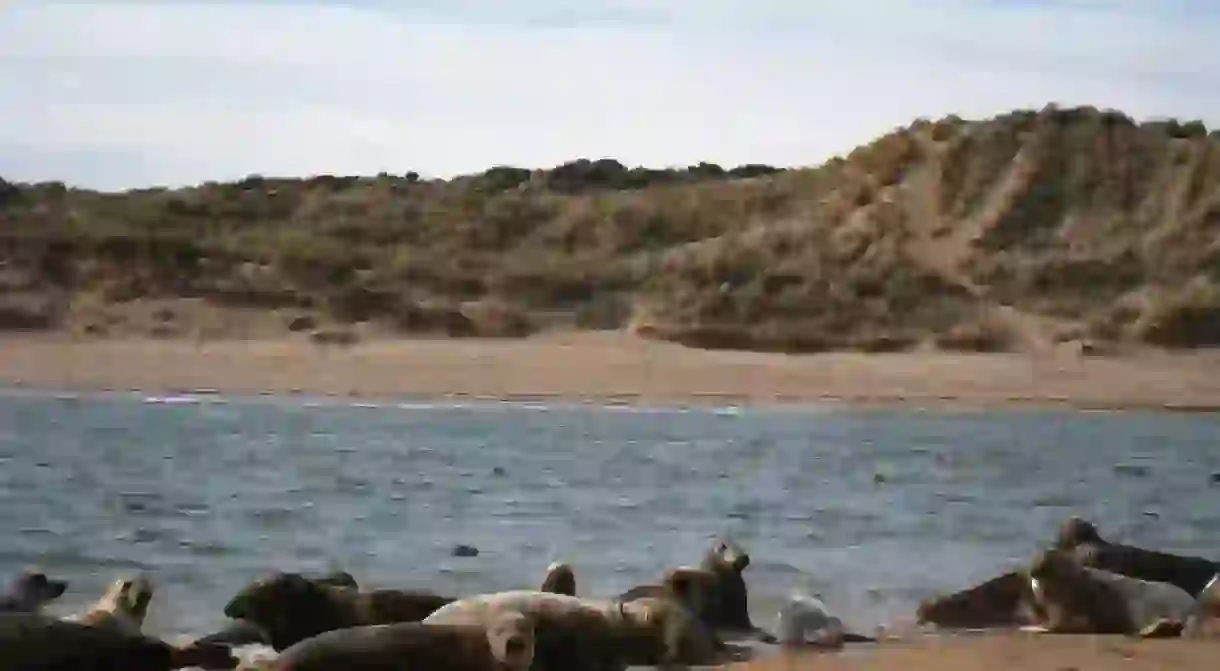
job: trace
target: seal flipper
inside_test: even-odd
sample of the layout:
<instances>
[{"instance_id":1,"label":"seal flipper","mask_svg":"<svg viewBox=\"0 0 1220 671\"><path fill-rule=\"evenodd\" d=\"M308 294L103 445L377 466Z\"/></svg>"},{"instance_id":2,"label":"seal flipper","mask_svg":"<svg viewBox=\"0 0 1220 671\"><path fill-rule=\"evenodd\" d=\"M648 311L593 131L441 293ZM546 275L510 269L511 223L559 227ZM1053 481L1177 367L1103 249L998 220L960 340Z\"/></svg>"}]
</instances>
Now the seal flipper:
<instances>
[{"instance_id":1,"label":"seal flipper","mask_svg":"<svg viewBox=\"0 0 1220 671\"><path fill-rule=\"evenodd\" d=\"M235 619L225 628L218 632L196 639L193 644L197 646L202 645L206 646L219 645L230 647L238 647L258 644L271 646L270 638L262 628L255 624L243 619Z\"/></svg>"}]
</instances>

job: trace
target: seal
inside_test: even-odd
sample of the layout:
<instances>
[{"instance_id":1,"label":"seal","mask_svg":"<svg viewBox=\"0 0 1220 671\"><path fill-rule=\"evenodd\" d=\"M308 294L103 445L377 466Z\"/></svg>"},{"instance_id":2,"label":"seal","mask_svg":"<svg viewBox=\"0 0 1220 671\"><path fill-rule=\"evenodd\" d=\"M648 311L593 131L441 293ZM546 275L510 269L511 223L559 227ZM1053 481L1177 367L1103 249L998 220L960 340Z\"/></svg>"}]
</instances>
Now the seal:
<instances>
[{"instance_id":1,"label":"seal","mask_svg":"<svg viewBox=\"0 0 1220 671\"><path fill-rule=\"evenodd\" d=\"M65 617L65 620L97 627L109 627L133 635L141 634L148 608L154 593L154 587L150 579L143 575L132 578L122 578L114 580L101 598L82 611Z\"/></svg>"},{"instance_id":2,"label":"seal","mask_svg":"<svg viewBox=\"0 0 1220 671\"><path fill-rule=\"evenodd\" d=\"M794 593L787 599L777 615L778 643L786 647L811 647L825 649L839 649L849 642L876 642L875 638L847 632L840 618L832 614L821 599L808 594Z\"/></svg>"},{"instance_id":3,"label":"seal","mask_svg":"<svg viewBox=\"0 0 1220 671\"><path fill-rule=\"evenodd\" d=\"M750 563L750 556L746 551L726 536L714 540L702 558L698 568L716 573L719 578L717 611L712 618L714 629L718 631L739 632L763 642L774 644L777 640L775 636L755 626L751 619L748 608L748 592L743 573Z\"/></svg>"},{"instance_id":4,"label":"seal","mask_svg":"<svg viewBox=\"0 0 1220 671\"><path fill-rule=\"evenodd\" d=\"M196 639L195 643L216 643L234 647L257 644L272 646L269 635L258 625L250 621L239 619L233 619L230 624L220 631ZM349 572L337 570L308 579L317 584L358 589L358 583Z\"/></svg>"},{"instance_id":5,"label":"seal","mask_svg":"<svg viewBox=\"0 0 1220 671\"><path fill-rule=\"evenodd\" d=\"M505 612L521 612L534 622L536 668L554 671L569 669L621 669L635 665L651 666L669 664L702 665L714 663L722 658L723 646L690 612L671 600L642 597L633 601L583 598L549 592L518 590L464 597L439 609L423 620L424 624L485 624L488 617Z\"/></svg>"},{"instance_id":6,"label":"seal","mask_svg":"<svg viewBox=\"0 0 1220 671\"><path fill-rule=\"evenodd\" d=\"M1027 629L1056 633L1117 634L1148 637L1179 634L1187 618L1196 610L1196 599L1182 589L1169 583L1148 581L1083 565L1070 551L1052 548L1036 554L1026 571L1034 597L1046 616L1045 624Z\"/></svg>"},{"instance_id":7,"label":"seal","mask_svg":"<svg viewBox=\"0 0 1220 671\"><path fill-rule=\"evenodd\" d=\"M576 596L576 583L573 569L569 564L557 561L551 563L547 568L545 576L539 591Z\"/></svg>"},{"instance_id":8,"label":"seal","mask_svg":"<svg viewBox=\"0 0 1220 671\"><path fill-rule=\"evenodd\" d=\"M1171 583L1193 596L1197 596L1215 575L1220 572L1220 564L1201 557L1179 555L1146 549L1141 547L1110 542L1102 537L1094 524L1078 516L1073 516L1062 522L1053 545L1055 549L1070 551L1086 566L1149 581Z\"/></svg>"},{"instance_id":9,"label":"seal","mask_svg":"<svg viewBox=\"0 0 1220 671\"><path fill-rule=\"evenodd\" d=\"M939 628L952 629L975 629L1035 625L1043 620L1044 616L1037 604L1025 570L1007 572L972 587L947 595L941 595L922 600L916 608L916 620L918 624L933 624Z\"/></svg>"},{"instance_id":10,"label":"seal","mask_svg":"<svg viewBox=\"0 0 1220 671\"><path fill-rule=\"evenodd\" d=\"M527 617L519 613L506 612L489 616L484 625L452 625L405 623L354 627L323 633L292 645L263 668L272 671L331 671L335 669L425 669L440 671L529 671L534 655L534 627Z\"/></svg>"},{"instance_id":11,"label":"seal","mask_svg":"<svg viewBox=\"0 0 1220 671\"><path fill-rule=\"evenodd\" d=\"M106 669L123 669L127 671L163 671L191 667L213 670L226 670L236 668L238 661L226 646L194 644L180 648L146 635L133 635L111 627L97 627L32 613L0 613L0 668L13 670L64 671L100 671Z\"/></svg>"},{"instance_id":12,"label":"seal","mask_svg":"<svg viewBox=\"0 0 1220 671\"><path fill-rule=\"evenodd\" d=\"M325 580L309 579L297 573L280 572L255 581L239 592L223 607L226 617L252 624L264 633L264 641L276 650L281 651L300 641L324 632L348 627L421 621L438 608L454 600L423 591L384 589L364 591ZM206 637L207 642L217 642L220 634ZM249 631L249 625L241 624L236 627L239 631Z\"/></svg>"},{"instance_id":13,"label":"seal","mask_svg":"<svg viewBox=\"0 0 1220 671\"><path fill-rule=\"evenodd\" d=\"M0 613L38 613L47 604L57 599L63 595L68 585L68 581L49 578L44 572L32 567L27 567L12 578L4 591L0 593Z\"/></svg>"}]
</instances>

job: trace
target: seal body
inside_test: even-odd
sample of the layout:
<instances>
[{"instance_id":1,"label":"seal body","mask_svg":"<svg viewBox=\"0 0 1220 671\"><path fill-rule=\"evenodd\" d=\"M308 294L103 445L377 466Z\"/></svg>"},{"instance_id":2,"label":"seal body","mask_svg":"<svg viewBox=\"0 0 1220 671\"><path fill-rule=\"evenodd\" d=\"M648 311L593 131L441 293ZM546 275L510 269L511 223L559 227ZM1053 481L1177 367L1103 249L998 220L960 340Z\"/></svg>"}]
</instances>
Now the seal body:
<instances>
[{"instance_id":1,"label":"seal body","mask_svg":"<svg viewBox=\"0 0 1220 671\"><path fill-rule=\"evenodd\" d=\"M953 629L969 629L1033 625L1042 621L1044 616L1034 597L1027 574L1023 571L1010 571L972 587L947 595L922 600L915 611L918 624L933 624L940 628Z\"/></svg>"},{"instance_id":2,"label":"seal body","mask_svg":"<svg viewBox=\"0 0 1220 671\"><path fill-rule=\"evenodd\" d=\"M1036 555L1028 570L1031 591L1047 617L1044 630L1056 633L1082 633L1135 635L1156 630L1165 622L1180 626L1196 609L1196 599L1175 585L1139 579L1082 565L1071 552L1051 549Z\"/></svg>"},{"instance_id":3,"label":"seal body","mask_svg":"<svg viewBox=\"0 0 1220 671\"><path fill-rule=\"evenodd\" d=\"M1074 516L1067 519L1061 526L1054 544L1054 549L1071 552L1085 566L1149 581L1171 583L1193 596L1197 596L1214 576L1220 572L1220 564L1201 557L1178 555L1108 541L1100 535L1095 525L1079 517Z\"/></svg>"},{"instance_id":4,"label":"seal body","mask_svg":"<svg viewBox=\"0 0 1220 671\"><path fill-rule=\"evenodd\" d=\"M718 634L749 637L768 643L775 643L777 638L753 624L748 609L748 591L743 573L750 563L750 557L742 548L725 537L715 540L705 553L697 567L679 567L666 572L660 584L653 584L636 586L620 595L619 599L630 600L643 597L675 599L692 611L709 627Z\"/></svg>"},{"instance_id":5,"label":"seal body","mask_svg":"<svg viewBox=\"0 0 1220 671\"><path fill-rule=\"evenodd\" d=\"M63 619L97 627L110 627L135 636L141 632L154 591L153 583L146 576L138 576L134 578L123 578L115 580L100 599L83 611L66 617Z\"/></svg>"},{"instance_id":6,"label":"seal body","mask_svg":"<svg viewBox=\"0 0 1220 671\"><path fill-rule=\"evenodd\" d=\"M239 619L233 619L230 624L221 630L197 639L195 643L218 643L233 647L257 644L272 646L271 637L262 627L251 621ZM336 570L314 577L306 579L319 585L325 585L358 589L358 584L353 575L345 571ZM249 591L258 581L245 588ZM287 628L292 628L289 622Z\"/></svg>"},{"instance_id":7,"label":"seal body","mask_svg":"<svg viewBox=\"0 0 1220 671\"><path fill-rule=\"evenodd\" d=\"M705 569L681 566L665 571L659 584L649 584L636 586L621 594L618 598L624 601L631 601L642 598L668 598L680 603L709 627L715 629L723 621L720 591L722 578L718 573Z\"/></svg>"},{"instance_id":8,"label":"seal body","mask_svg":"<svg viewBox=\"0 0 1220 671\"><path fill-rule=\"evenodd\" d=\"M630 602L582 598L547 592L519 590L466 597L441 608L424 620L424 624L483 624L487 618L506 612L520 612L534 621L537 668L553 671L568 669L622 669L629 665L653 665L671 663L704 664L716 661L720 650L714 637L693 615L672 601L644 598Z\"/></svg>"},{"instance_id":9,"label":"seal body","mask_svg":"<svg viewBox=\"0 0 1220 671\"><path fill-rule=\"evenodd\" d=\"M177 648L157 639L142 635L132 635L110 627L96 627L46 616L26 613L0 614L0 667L8 671L106 671L122 669L128 671L168 671L181 668L234 669L238 662L226 647L193 645L183 648Z\"/></svg>"},{"instance_id":10,"label":"seal body","mask_svg":"<svg viewBox=\"0 0 1220 671\"><path fill-rule=\"evenodd\" d=\"M533 626L525 615L505 613L489 619L486 625L445 625L414 623L362 626L330 631L292 645L265 667L274 671L331 671L337 669L360 671L399 669L425 669L441 671L528 671L534 655Z\"/></svg>"},{"instance_id":11,"label":"seal body","mask_svg":"<svg viewBox=\"0 0 1220 671\"><path fill-rule=\"evenodd\" d=\"M368 591L307 578L297 573L277 573L248 586L231 599L224 609L224 614L229 618L250 623L264 634L265 642L279 652L300 641L324 632L348 627L420 621L453 599L421 591L383 589ZM237 633L248 632L251 627L239 623ZM220 640L218 634L206 638L214 642Z\"/></svg>"},{"instance_id":12,"label":"seal body","mask_svg":"<svg viewBox=\"0 0 1220 671\"><path fill-rule=\"evenodd\" d=\"M712 543L699 563L699 568L715 573L718 577L718 600L713 626L717 631L738 632L767 643L775 643L775 636L755 626L750 616L748 606L748 591L743 571L750 565L750 556L744 549L728 538L719 538Z\"/></svg>"},{"instance_id":13,"label":"seal body","mask_svg":"<svg viewBox=\"0 0 1220 671\"><path fill-rule=\"evenodd\" d=\"M57 599L63 595L68 585L67 581L49 578L43 571L28 567L10 580L3 592L0 592L0 613L38 613L47 604Z\"/></svg>"}]
</instances>

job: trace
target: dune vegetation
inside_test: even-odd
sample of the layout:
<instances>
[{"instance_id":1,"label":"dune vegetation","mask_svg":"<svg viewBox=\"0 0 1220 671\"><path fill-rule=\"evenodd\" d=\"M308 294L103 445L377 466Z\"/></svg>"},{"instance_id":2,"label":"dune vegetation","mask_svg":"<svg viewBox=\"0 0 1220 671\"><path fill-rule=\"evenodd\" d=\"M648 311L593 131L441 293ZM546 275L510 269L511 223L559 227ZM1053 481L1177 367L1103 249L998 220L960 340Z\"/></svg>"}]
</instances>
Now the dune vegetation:
<instances>
[{"instance_id":1,"label":"dune vegetation","mask_svg":"<svg viewBox=\"0 0 1220 671\"><path fill-rule=\"evenodd\" d=\"M623 329L696 347L795 352L929 348L980 351L1026 351L1074 341L1098 353L1134 347L1193 348L1220 344L1220 136L1197 122L1136 122L1119 112L1052 106L980 120L920 120L814 168L784 169L755 164L729 169L705 163L683 169L629 168L612 159L578 160L544 171L502 166L445 181L412 174L359 177L322 175L299 179L251 176L237 182L104 193L53 183L0 183L0 331L68 333L81 338L144 337L213 339L287 336L342 343L379 337L519 337L552 329Z\"/></svg>"}]
</instances>

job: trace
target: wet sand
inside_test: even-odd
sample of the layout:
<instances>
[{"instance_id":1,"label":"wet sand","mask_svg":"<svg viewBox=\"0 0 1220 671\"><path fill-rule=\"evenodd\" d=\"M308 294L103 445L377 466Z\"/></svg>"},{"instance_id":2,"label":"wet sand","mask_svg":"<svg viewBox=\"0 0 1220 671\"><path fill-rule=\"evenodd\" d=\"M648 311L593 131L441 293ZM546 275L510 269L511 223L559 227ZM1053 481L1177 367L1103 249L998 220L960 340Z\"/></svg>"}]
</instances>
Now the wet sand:
<instances>
[{"instance_id":1,"label":"wet sand","mask_svg":"<svg viewBox=\"0 0 1220 671\"><path fill-rule=\"evenodd\" d=\"M76 390L137 390L153 393L211 390L230 393L297 393L367 397L457 397L692 403L829 402L987 405L1008 404L1066 405L1097 409L1158 408L1193 410L1220 410L1220 353L1213 351L1171 355L1155 353L1117 357L1084 357L1067 352L1050 355L917 353L792 355L697 350L616 333L580 333L542 336L521 340L414 340L374 341L350 347L320 346L301 339L195 342L180 340L71 340L64 338L7 338L0 341L0 384Z\"/></svg>"},{"instance_id":2,"label":"wet sand","mask_svg":"<svg viewBox=\"0 0 1220 671\"><path fill-rule=\"evenodd\" d=\"M1198 670L1215 668L1215 654L1220 650L1220 640L1136 640L1115 636L1062 635L1038 635L1019 632L1006 632L905 642L886 643L867 649L855 649L843 653L774 656L726 667L738 671L878 671L883 670L926 671L1107 671L1120 668L1126 671Z\"/></svg>"}]
</instances>

